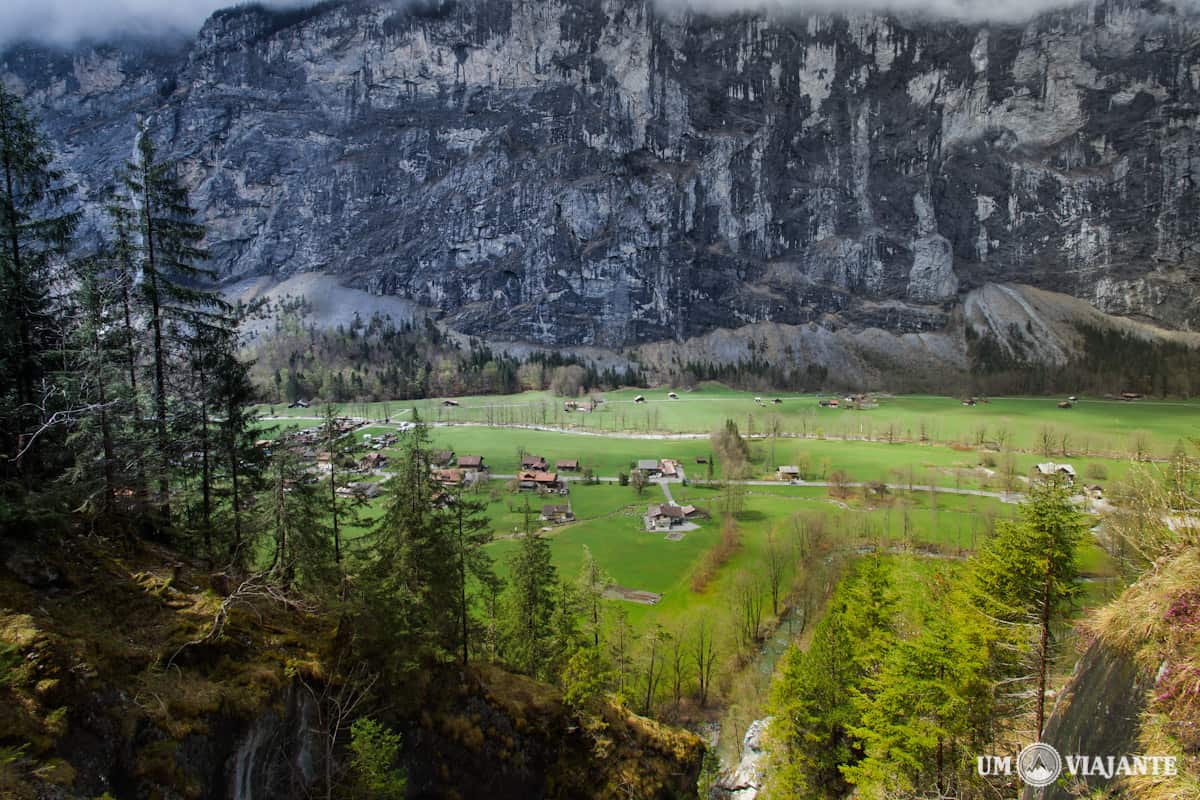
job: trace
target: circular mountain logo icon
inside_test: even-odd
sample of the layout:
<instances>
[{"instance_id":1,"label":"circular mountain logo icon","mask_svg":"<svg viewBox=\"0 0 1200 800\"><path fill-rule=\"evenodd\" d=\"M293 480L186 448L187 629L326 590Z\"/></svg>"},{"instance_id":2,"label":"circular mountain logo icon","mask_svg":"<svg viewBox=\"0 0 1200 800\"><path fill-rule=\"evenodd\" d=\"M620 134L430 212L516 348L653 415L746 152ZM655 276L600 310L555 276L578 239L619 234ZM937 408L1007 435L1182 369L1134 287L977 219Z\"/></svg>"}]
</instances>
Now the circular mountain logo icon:
<instances>
[{"instance_id":1,"label":"circular mountain logo icon","mask_svg":"<svg viewBox=\"0 0 1200 800\"><path fill-rule=\"evenodd\" d=\"M1017 758L1017 770L1020 777L1026 785L1037 788L1048 786L1058 778L1062 769L1062 763L1059 753L1050 745L1040 742L1026 746L1019 754Z\"/></svg>"}]
</instances>

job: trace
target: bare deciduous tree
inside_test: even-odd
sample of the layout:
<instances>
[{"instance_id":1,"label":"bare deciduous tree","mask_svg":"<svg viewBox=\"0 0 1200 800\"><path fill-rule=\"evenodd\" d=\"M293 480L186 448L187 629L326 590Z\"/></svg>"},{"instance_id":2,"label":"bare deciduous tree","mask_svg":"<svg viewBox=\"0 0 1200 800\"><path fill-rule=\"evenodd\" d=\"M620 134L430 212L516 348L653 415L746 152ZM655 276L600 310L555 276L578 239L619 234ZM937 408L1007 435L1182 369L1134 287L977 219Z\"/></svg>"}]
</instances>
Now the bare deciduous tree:
<instances>
[{"instance_id":1,"label":"bare deciduous tree","mask_svg":"<svg viewBox=\"0 0 1200 800\"><path fill-rule=\"evenodd\" d=\"M691 641L691 655L696 671L699 703L702 707L706 706L708 699L717 652L712 628L709 621L702 618L696 624L696 634Z\"/></svg>"}]
</instances>

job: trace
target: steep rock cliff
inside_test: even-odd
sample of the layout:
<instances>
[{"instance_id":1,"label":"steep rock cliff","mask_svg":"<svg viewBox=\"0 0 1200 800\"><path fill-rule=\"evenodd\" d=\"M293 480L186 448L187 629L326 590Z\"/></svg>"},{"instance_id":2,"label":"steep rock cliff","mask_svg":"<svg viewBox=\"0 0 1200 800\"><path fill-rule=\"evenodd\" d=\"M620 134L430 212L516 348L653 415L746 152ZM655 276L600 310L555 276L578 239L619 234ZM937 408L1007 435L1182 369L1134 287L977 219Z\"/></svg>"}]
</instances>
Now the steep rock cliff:
<instances>
[{"instance_id":1,"label":"steep rock cliff","mask_svg":"<svg viewBox=\"0 0 1200 800\"><path fill-rule=\"evenodd\" d=\"M1200 16L1159 3L1111 0L1044 15L1022 25L966 25L882 16L700 15L667 10L647 0L413 0L327 3L303 11L271 12L253 6L216 13L192 41L153 47L145 43L80 47L68 52L23 45L0 55L0 76L39 109L87 197L102 197L115 166L130 152L134 117L145 117L168 154L180 158L209 228L214 265L228 278L324 271L353 287L404 298L435 310L454 329L510 341L610 347L664 340L683 341L756 322L921 334L955 328L958 306L969 291L997 282L1028 284L1081 298L1103 311L1188 329L1200 322L1196 299L1200 197L1195 177L1200 113Z\"/></svg>"}]
</instances>

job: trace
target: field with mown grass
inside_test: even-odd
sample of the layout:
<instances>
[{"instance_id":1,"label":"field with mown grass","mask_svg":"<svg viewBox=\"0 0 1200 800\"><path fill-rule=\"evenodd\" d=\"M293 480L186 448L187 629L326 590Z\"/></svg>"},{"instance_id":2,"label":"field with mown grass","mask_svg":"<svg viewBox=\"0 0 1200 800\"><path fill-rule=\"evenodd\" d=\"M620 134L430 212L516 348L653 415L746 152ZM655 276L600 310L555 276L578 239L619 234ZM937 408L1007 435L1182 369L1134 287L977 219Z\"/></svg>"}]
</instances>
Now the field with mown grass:
<instances>
[{"instance_id":1,"label":"field with mown grass","mask_svg":"<svg viewBox=\"0 0 1200 800\"><path fill-rule=\"evenodd\" d=\"M833 395L760 395L764 405L755 402L756 394L704 383L692 391L678 390L678 399L668 399L668 389L626 389L596 394L607 400L600 410L589 414L563 411L563 399L546 392L454 398L458 407L443 407L441 399L337 404L340 414L393 421L411 418L415 410L425 421L566 427L595 432L707 433L733 418L745 434L761 434L777 426L782 432L839 439L846 437L973 444L979 441L996 442L1006 439L1016 450L1038 450L1043 430L1052 428L1057 439L1067 435L1070 449L1082 452L1130 453L1140 439L1152 455L1166 456L1178 440L1200 435L1200 402L1149 398L1130 402L1083 396L1070 410L1055 407L1061 397L997 397L973 406L963 406L958 398L917 395L877 396L878 407L867 410L820 408L818 399ZM262 412L287 417L320 417L321 406L290 410L283 403L259 407ZM645 403L633 402L638 395L645 397Z\"/></svg>"}]
</instances>

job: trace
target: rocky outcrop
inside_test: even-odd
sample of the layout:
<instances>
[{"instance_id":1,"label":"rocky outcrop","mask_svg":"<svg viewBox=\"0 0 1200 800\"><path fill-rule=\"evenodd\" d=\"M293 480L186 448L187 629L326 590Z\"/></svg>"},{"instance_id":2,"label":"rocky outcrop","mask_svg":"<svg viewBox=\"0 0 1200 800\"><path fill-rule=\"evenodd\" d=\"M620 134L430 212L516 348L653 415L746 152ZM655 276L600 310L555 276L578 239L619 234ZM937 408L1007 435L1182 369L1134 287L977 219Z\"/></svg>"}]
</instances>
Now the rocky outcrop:
<instances>
[{"instance_id":1,"label":"rocky outcrop","mask_svg":"<svg viewBox=\"0 0 1200 800\"><path fill-rule=\"evenodd\" d=\"M1138 667L1131 656L1096 640L1079 661L1070 680L1056 700L1053 711L1048 719L1042 740L1053 746L1062 755L1115 756L1139 753L1138 736L1140 716L1146 706L1147 694L1154 684L1153 677ZM1112 782L1112 777L1078 776L1042 788L1024 787L1021 800L1068 800L1079 795L1075 781L1085 782L1089 790L1106 789Z\"/></svg>"},{"instance_id":2,"label":"rocky outcrop","mask_svg":"<svg viewBox=\"0 0 1200 800\"><path fill-rule=\"evenodd\" d=\"M86 197L101 198L130 149L134 119L146 117L166 153L179 158L207 224L213 263L229 280L320 271L373 294L394 295L435 311L451 328L507 341L612 348L661 340L684 341L758 322L920 336L953 328L961 297L989 283L1020 283L1077 296L1103 311L1185 328L1200 324L1195 295L1200 194L1194 179L1200 117L1200 21L1189 8L1116 0L1046 14L1022 25L953 24L877 15L704 15L665 10L650 0L416 0L401 4L357 0L273 13L253 5L214 14L193 41L174 47L130 44L59 50L18 46L0 55L0 76L37 107Z\"/></svg>"},{"instance_id":3,"label":"rocky outcrop","mask_svg":"<svg viewBox=\"0 0 1200 800\"><path fill-rule=\"evenodd\" d=\"M763 786L764 768L766 756L764 740L772 718L768 717L763 719L755 720L750 724L743 738L742 755L738 763L733 769L723 772L716 780L710 792L708 800L755 800Z\"/></svg>"}]
</instances>

